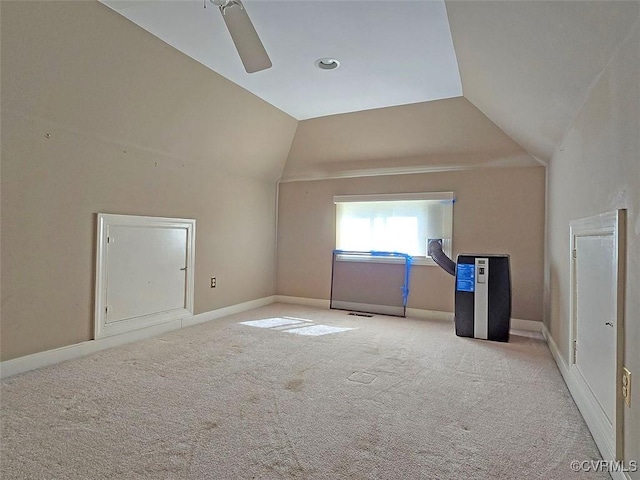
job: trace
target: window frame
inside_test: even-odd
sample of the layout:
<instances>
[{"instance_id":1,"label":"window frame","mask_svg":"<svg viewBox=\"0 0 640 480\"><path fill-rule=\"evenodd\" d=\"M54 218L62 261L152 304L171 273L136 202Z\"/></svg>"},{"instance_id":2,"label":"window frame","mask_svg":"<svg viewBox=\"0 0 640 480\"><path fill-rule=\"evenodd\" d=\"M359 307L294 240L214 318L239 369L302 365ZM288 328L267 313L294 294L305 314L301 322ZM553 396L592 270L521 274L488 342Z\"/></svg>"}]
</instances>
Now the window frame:
<instances>
[{"instance_id":1,"label":"window frame","mask_svg":"<svg viewBox=\"0 0 640 480\"><path fill-rule=\"evenodd\" d=\"M360 194L334 195L333 202L336 207L334 223L336 230L334 242L335 248L338 249L337 243L338 229L338 217L337 208L338 204L349 203L384 202L423 200L451 201L451 237L443 239L443 250L450 258L452 255L453 231L453 205L455 202L455 194L451 191L444 191L440 192L426 192L404 193L376 194ZM397 263L397 259L386 259L374 256L366 258L359 256L351 256L342 254L339 261L371 262L376 263ZM425 251L425 256L412 256L412 265L426 265L433 266L437 265L431 257L427 256Z\"/></svg>"}]
</instances>

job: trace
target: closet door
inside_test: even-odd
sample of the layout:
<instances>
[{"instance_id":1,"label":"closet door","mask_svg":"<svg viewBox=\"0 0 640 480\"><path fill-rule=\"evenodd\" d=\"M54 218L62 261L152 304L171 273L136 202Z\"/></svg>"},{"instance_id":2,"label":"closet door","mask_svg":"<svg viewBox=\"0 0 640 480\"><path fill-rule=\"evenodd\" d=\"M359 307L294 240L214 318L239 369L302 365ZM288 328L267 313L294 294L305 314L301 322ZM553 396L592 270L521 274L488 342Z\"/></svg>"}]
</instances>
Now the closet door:
<instances>
[{"instance_id":1,"label":"closet door","mask_svg":"<svg viewBox=\"0 0 640 480\"><path fill-rule=\"evenodd\" d=\"M109 235L107 262L107 275L106 324L152 314L185 308L187 252L187 229L179 227L136 227L114 226L109 228Z\"/></svg>"},{"instance_id":2,"label":"closet door","mask_svg":"<svg viewBox=\"0 0 640 480\"><path fill-rule=\"evenodd\" d=\"M192 314L192 289L190 283L192 276L193 241L195 220L173 219L100 214L99 219L99 256L98 260L97 303L101 305L97 311L96 338L125 332L172 320Z\"/></svg>"},{"instance_id":3,"label":"closet door","mask_svg":"<svg viewBox=\"0 0 640 480\"><path fill-rule=\"evenodd\" d=\"M576 236L575 241L575 316L575 366L589 386L591 391L602 408L609 424L614 425L616 390L616 325L615 240L612 234Z\"/></svg>"},{"instance_id":4,"label":"closet door","mask_svg":"<svg viewBox=\"0 0 640 480\"><path fill-rule=\"evenodd\" d=\"M624 209L570 222L571 295L570 310L571 321L570 338L571 355L569 368L574 387L572 393L599 448L605 459L622 460L624 438L623 421L624 401L621 394L621 383L624 353L624 314L626 213Z\"/></svg>"}]
</instances>

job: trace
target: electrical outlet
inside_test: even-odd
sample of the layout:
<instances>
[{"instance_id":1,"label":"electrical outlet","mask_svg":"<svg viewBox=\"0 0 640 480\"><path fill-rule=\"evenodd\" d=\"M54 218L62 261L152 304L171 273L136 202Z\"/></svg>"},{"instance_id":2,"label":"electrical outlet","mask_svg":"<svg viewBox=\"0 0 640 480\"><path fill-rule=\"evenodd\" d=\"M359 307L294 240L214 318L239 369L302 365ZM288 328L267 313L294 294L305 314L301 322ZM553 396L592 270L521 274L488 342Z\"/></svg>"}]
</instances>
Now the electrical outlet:
<instances>
[{"instance_id":1,"label":"electrical outlet","mask_svg":"<svg viewBox=\"0 0 640 480\"><path fill-rule=\"evenodd\" d=\"M627 406L630 407L631 405L631 372L627 368L623 368L622 381L622 395L624 399Z\"/></svg>"},{"instance_id":2,"label":"electrical outlet","mask_svg":"<svg viewBox=\"0 0 640 480\"><path fill-rule=\"evenodd\" d=\"M210 284L211 288L215 288L216 286L216 277L211 277L211 282Z\"/></svg>"}]
</instances>

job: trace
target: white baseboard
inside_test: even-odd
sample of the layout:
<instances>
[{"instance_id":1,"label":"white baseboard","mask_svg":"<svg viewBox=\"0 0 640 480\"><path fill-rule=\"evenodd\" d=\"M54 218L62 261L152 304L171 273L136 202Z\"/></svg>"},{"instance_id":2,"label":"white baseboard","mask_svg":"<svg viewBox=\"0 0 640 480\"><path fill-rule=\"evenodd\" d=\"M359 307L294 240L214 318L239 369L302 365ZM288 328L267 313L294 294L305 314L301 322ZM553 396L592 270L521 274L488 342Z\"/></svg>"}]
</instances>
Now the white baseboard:
<instances>
[{"instance_id":1,"label":"white baseboard","mask_svg":"<svg viewBox=\"0 0 640 480\"><path fill-rule=\"evenodd\" d=\"M393 316L403 316L405 312L403 306L390 306L370 304L354 302L339 301L333 300L333 308L341 310L346 310L358 312L377 313L377 314Z\"/></svg>"},{"instance_id":2,"label":"white baseboard","mask_svg":"<svg viewBox=\"0 0 640 480\"><path fill-rule=\"evenodd\" d=\"M4 378L31 370L87 355L105 349L149 338L170 331L191 326L219 318L268 305L275 302L301 305L326 309L330 307L330 300L278 295L274 295L190 316L126 333L83 342L0 362L0 378ZM418 309L407 308L407 315L412 317L427 318L437 320L453 320L453 313ZM512 328L539 332L541 323L527 320L512 319Z\"/></svg>"},{"instance_id":3,"label":"white baseboard","mask_svg":"<svg viewBox=\"0 0 640 480\"><path fill-rule=\"evenodd\" d=\"M276 295L274 300L279 303L292 304L326 309L330 309L330 300L324 299L319 299L303 297ZM441 320L453 320L453 314L451 313L407 308L406 311L407 316L423 318L427 318Z\"/></svg>"},{"instance_id":4,"label":"white baseboard","mask_svg":"<svg viewBox=\"0 0 640 480\"><path fill-rule=\"evenodd\" d=\"M182 324L182 328L188 327L223 317L268 305L275 302L275 295L254 300L206 312L183 319Z\"/></svg>"},{"instance_id":5,"label":"white baseboard","mask_svg":"<svg viewBox=\"0 0 640 480\"><path fill-rule=\"evenodd\" d=\"M513 318L511 320L511 330L518 330L541 333L543 324L541 321L536 321L523 319Z\"/></svg>"},{"instance_id":6,"label":"white baseboard","mask_svg":"<svg viewBox=\"0 0 640 480\"><path fill-rule=\"evenodd\" d=\"M407 308L406 313L408 317L412 317L443 321L454 321L454 315L452 312L448 312L428 310L423 309Z\"/></svg>"},{"instance_id":7,"label":"white baseboard","mask_svg":"<svg viewBox=\"0 0 640 480\"><path fill-rule=\"evenodd\" d=\"M275 301L281 303L293 304L328 309L330 308L330 300L291 296L275 295ZM406 308L406 316L413 317L437 320L444 320L453 321L454 317L453 312L447 312L421 309L411 308ZM522 319L511 318L511 330L520 330L540 333L542 330L542 322Z\"/></svg>"},{"instance_id":8,"label":"white baseboard","mask_svg":"<svg viewBox=\"0 0 640 480\"><path fill-rule=\"evenodd\" d=\"M407 316L439 320L454 321L454 312L448 312L428 310L407 308ZM511 318L510 322L511 326L511 331L516 330L541 333L542 322L521 319Z\"/></svg>"},{"instance_id":9,"label":"white baseboard","mask_svg":"<svg viewBox=\"0 0 640 480\"><path fill-rule=\"evenodd\" d=\"M585 421L604 460L615 462L615 455L613 450L601 424L600 417L595 411L600 407L595 405L591 395L587 392L588 386L569 367L544 323L542 325L542 334L548 346L569 391ZM632 480L627 472L622 472L612 471L610 473L613 479L624 480Z\"/></svg>"},{"instance_id":10,"label":"white baseboard","mask_svg":"<svg viewBox=\"0 0 640 480\"><path fill-rule=\"evenodd\" d=\"M181 319L175 319L168 322L125 333L83 342L32 354L1 362L0 367L0 378L4 378L21 373L83 356L109 348L140 340L181 328Z\"/></svg>"},{"instance_id":11,"label":"white baseboard","mask_svg":"<svg viewBox=\"0 0 640 480\"><path fill-rule=\"evenodd\" d=\"M289 304L293 304L314 307L328 309L330 308L330 302L329 300L300 297L279 295L275 295L275 302Z\"/></svg>"},{"instance_id":12,"label":"white baseboard","mask_svg":"<svg viewBox=\"0 0 640 480\"><path fill-rule=\"evenodd\" d=\"M167 332L191 326L208 321L270 304L275 301L275 296L270 296L210 311L195 315L169 321L165 323L144 328L121 334L83 342L37 353L5 361L0 363L0 378L4 378L21 373L51 365L67 360L77 358L109 348L149 338Z\"/></svg>"}]
</instances>

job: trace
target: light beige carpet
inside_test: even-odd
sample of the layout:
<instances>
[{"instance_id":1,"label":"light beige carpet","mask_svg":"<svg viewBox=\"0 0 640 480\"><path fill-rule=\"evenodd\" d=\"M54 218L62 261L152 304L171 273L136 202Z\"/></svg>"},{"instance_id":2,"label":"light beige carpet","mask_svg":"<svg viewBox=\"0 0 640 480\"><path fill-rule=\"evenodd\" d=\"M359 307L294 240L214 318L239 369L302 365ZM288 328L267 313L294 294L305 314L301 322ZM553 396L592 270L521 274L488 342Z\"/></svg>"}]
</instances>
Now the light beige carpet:
<instances>
[{"instance_id":1,"label":"light beige carpet","mask_svg":"<svg viewBox=\"0 0 640 480\"><path fill-rule=\"evenodd\" d=\"M1 387L2 441L2 479L456 479L529 479L610 478L606 473L571 473L570 461L601 458L543 340L537 335L513 335L507 344L455 337L453 323L379 316L370 318L350 316L345 312L276 304L6 379ZM322 325L354 328L347 331L314 336L286 332L287 327L255 328L238 322L286 316L308 319L303 326Z\"/></svg>"}]
</instances>

